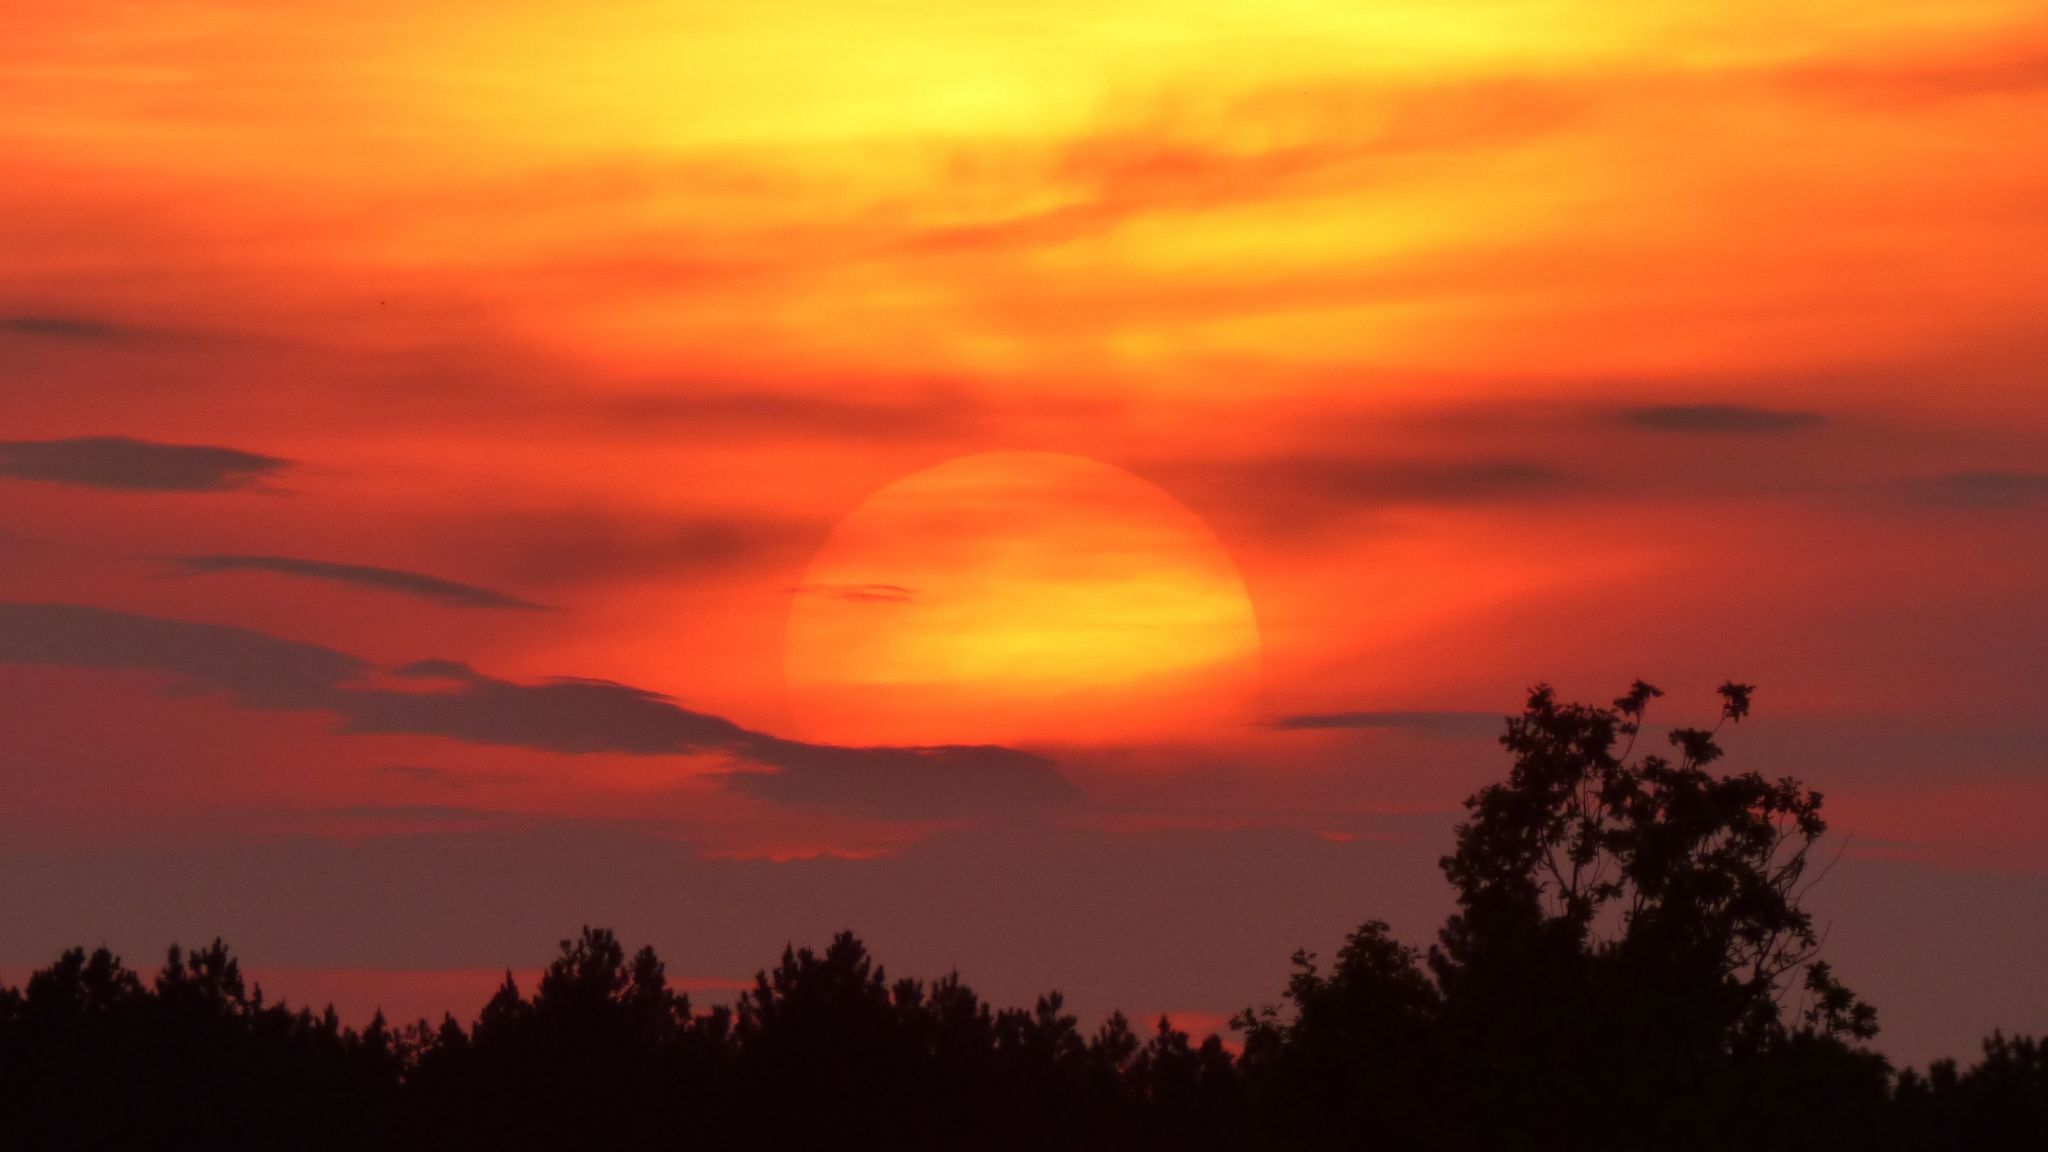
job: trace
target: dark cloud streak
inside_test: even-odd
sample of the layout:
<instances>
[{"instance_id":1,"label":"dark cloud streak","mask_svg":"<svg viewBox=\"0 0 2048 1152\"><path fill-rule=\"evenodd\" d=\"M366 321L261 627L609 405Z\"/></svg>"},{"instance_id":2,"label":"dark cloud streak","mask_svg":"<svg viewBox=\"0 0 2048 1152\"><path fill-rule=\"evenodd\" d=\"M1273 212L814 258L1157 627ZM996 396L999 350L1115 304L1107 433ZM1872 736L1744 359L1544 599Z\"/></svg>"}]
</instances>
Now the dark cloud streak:
<instances>
[{"instance_id":1,"label":"dark cloud streak","mask_svg":"<svg viewBox=\"0 0 2048 1152\"><path fill-rule=\"evenodd\" d=\"M751 750L754 759L780 769L772 773L735 773L725 778L732 790L782 806L816 808L884 818L937 819L965 815L997 820L1071 807L1082 798L1078 790L1039 756L994 745L913 748L851 748L769 739L759 740Z\"/></svg>"},{"instance_id":2,"label":"dark cloud streak","mask_svg":"<svg viewBox=\"0 0 2048 1152\"><path fill-rule=\"evenodd\" d=\"M472 561L530 587L558 588L603 581L658 576L670 579L687 579L763 563L784 563L807 555L830 525L780 520L751 520L740 516L684 518L631 517L589 509L539 513L484 513L437 526L443 539L451 541Z\"/></svg>"},{"instance_id":3,"label":"dark cloud streak","mask_svg":"<svg viewBox=\"0 0 2048 1152\"><path fill-rule=\"evenodd\" d=\"M915 589L893 584L803 584L793 589L793 594L817 596L823 598L857 602L898 603L915 601L918 595Z\"/></svg>"},{"instance_id":4,"label":"dark cloud streak","mask_svg":"<svg viewBox=\"0 0 2048 1152\"><path fill-rule=\"evenodd\" d=\"M30 315L0 316L0 333L29 337L78 342L103 343L131 339L142 334L142 330L120 324L84 318L50 315Z\"/></svg>"},{"instance_id":5,"label":"dark cloud streak","mask_svg":"<svg viewBox=\"0 0 2048 1152\"><path fill-rule=\"evenodd\" d=\"M241 628L175 621L77 605L0 603L0 663L157 669L201 688L219 689L244 706L266 709L310 709L333 713L348 732L417 735L567 754L722 755L766 771L729 773L729 788L773 803L912 818L1039 813L1073 804L1080 796L1047 759L1012 749L990 746L851 748L786 740L742 727L724 718L683 708L666 696L610 681L563 678L528 684L495 679L453 661L431 660L386 670L422 683L418 691L376 687L369 682L378 668L358 657Z\"/></svg>"},{"instance_id":6,"label":"dark cloud streak","mask_svg":"<svg viewBox=\"0 0 2048 1152\"><path fill-rule=\"evenodd\" d=\"M533 777L527 773L489 769L464 770L416 764L391 764L377 769L380 774L408 781L415 784L430 785L451 789L458 789L476 786L525 784L532 781Z\"/></svg>"},{"instance_id":7,"label":"dark cloud streak","mask_svg":"<svg viewBox=\"0 0 2048 1152\"><path fill-rule=\"evenodd\" d=\"M493 823L515 821L525 818L521 813L443 804L385 804L368 803L324 810L322 815L349 820L360 820L436 824L480 821Z\"/></svg>"},{"instance_id":8,"label":"dark cloud streak","mask_svg":"<svg viewBox=\"0 0 2048 1152\"><path fill-rule=\"evenodd\" d=\"M1467 504L1523 500L1548 496L1570 489L1577 481L1570 473L1547 464L1516 457L1440 461L1359 459L1339 456L1285 456L1227 467L1235 489L1286 504L1337 505L1364 507L1403 504Z\"/></svg>"},{"instance_id":9,"label":"dark cloud streak","mask_svg":"<svg viewBox=\"0 0 2048 1152\"><path fill-rule=\"evenodd\" d=\"M289 466L290 460L223 447L161 443L122 437L107 436L35 441L0 441L0 476L133 492L220 492L250 489Z\"/></svg>"},{"instance_id":10,"label":"dark cloud streak","mask_svg":"<svg viewBox=\"0 0 2048 1152\"><path fill-rule=\"evenodd\" d=\"M1500 731L1502 718L1497 713L1474 711L1346 711L1342 712L1292 714L1279 717L1267 723L1269 728L1286 731L1341 730L1411 730L1444 737L1463 738L1495 735Z\"/></svg>"},{"instance_id":11,"label":"dark cloud streak","mask_svg":"<svg viewBox=\"0 0 2048 1152\"><path fill-rule=\"evenodd\" d=\"M1636 427L1653 431L1718 435L1750 435L1789 433L1815 429L1827 423L1825 415L1810 411L1771 409L1730 403L1701 403L1641 406L1625 409L1622 414L1624 421Z\"/></svg>"},{"instance_id":12,"label":"dark cloud streak","mask_svg":"<svg viewBox=\"0 0 2048 1152\"><path fill-rule=\"evenodd\" d=\"M1993 470L1954 473L1917 482L1912 487L1926 501L1939 504L1992 508L2009 508L2029 506L2048 499L2048 473Z\"/></svg>"},{"instance_id":13,"label":"dark cloud streak","mask_svg":"<svg viewBox=\"0 0 2048 1152\"><path fill-rule=\"evenodd\" d=\"M98 668L154 669L225 693L242 705L262 709L332 708L342 686L368 675L372 665L361 659L320 646L281 639L236 627L162 619L69 604L0 603L0 663L65 665Z\"/></svg>"},{"instance_id":14,"label":"dark cloud streak","mask_svg":"<svg viewBox=\"0 0 2048 1152\"><path fill-rule=\"evenodd\" d=\"M186 572L201 574L246 571L265 572L383 590L461 607L537 611L552 611L549 606L527 601L494 590L409 571L371 566L334 563L290 557L257 555L200 555L169 558Z\"/></svg>"}]
</instances>

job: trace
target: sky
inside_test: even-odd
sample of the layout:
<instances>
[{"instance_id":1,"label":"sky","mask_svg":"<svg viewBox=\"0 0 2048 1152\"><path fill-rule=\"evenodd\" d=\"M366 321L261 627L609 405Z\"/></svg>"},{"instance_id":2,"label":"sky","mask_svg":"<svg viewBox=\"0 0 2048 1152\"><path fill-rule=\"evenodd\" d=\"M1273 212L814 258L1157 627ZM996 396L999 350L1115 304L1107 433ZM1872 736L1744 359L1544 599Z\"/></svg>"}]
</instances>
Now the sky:
<instances>
[{"instance_id":1,"label":"sky","mask_svg":"<svg viewBox=\"0 0 2048 1152\"><path fill-rule=\"evenodd\" d=\"M2048 805L2048 260L2048 174L2035 143L2048 112L2048 22L2032 0L1048 3L764 3L0 0L0 975L103 941L145 965L168 943L226 937L273 994L411 1014L474 1010L506 968L531 973L582 923L610 925L715 999L780 952L851 926L899 973L947 971L1010 1003L1058 987L1084 1012L1172 1013L1197 1025L1278 997L1296 947L1326 951L1368 917L1423 945L1451 903L1437 866L1465 796L1506 771L1498 724L1539 681L1596 703L1650 679L1667 725L1710 720L1724 678L1758 683L1756 716L1728 734L1729 768L1797 775L1825 793L1832 867L1812 895L1838 972L1881 1009L1879 1047L1903 1062L1969 1052L1988 1030L2048 1031Z\"/></svg>"}]
</instances>

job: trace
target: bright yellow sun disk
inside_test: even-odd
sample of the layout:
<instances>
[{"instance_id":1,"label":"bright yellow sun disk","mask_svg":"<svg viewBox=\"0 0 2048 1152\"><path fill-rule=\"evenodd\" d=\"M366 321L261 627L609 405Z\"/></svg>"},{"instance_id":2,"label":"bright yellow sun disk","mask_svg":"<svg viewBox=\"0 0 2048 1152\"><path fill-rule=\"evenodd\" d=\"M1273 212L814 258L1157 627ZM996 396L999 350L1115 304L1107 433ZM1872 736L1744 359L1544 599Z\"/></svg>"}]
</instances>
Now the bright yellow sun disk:
<instances>
[{"instance_id":1,"label":"bright yellow sun disk","mask_svg":"<svg viewBox=\"0 0 2048 1152\"><path fill-rule=\"evenodd\" d=\"M862 743L1060 742L1139 739L1193 732L1242 720L1256 683L1259 634L1241 577L1207 526L1165 492L1119 469L1071 456L1005 451L960 458L902 479L870 498L838 525L808 571L791 610L785 669L797 726L809 738Z\"/></svg>"}]
</instances>

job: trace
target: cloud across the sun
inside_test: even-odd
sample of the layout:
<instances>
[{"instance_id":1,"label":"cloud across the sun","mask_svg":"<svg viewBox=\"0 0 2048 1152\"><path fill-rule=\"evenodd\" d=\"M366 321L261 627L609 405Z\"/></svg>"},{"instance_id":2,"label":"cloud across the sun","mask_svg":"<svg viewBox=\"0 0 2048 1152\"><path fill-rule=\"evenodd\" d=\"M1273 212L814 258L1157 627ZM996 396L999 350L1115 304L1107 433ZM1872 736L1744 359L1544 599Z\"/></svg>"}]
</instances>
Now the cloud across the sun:
<instances>
[{"instance_id":1,"label":"cloud across the sun","mask_svg":"<svg viewBox=\"0 0 2048 1152\"><path fill-rule=\"evenodd\" d=\"M453 660L424 660L389 668L331 649L225 625L177 621L78 605L0 603L0 663L157 670L172 675L183 687L220 691L247 708L316 710L333 714L348 733L417 735L569 755L615 753L635 756L716 755L731 761L722 779L737 792L779 804L849 811L864 815L919 819L1051 811L1076 804L1081 795L1047 758L1000 746L848 747L782 739L678 704L661 694L605 680L566 678L524 683L490 677Z\"/></svg>"}]
</instances>

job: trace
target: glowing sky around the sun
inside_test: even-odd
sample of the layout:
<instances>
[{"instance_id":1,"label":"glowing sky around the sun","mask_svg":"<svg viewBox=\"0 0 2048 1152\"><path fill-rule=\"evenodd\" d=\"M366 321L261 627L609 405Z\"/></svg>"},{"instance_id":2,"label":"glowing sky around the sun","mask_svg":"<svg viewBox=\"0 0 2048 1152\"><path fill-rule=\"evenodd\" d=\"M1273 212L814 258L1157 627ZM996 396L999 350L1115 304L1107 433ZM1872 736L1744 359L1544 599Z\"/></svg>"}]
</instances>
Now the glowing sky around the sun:
<instances>
[{"instance_id":1,"label":"glowing sky around the sun","mask_svg":"<svg viewBox=\"0 0 2048 1152\"><path fill-rule=\"evenodd\" d=\"M0 2L0 623L0 880L29 876L17 965L90 934L139 950L223 931L272 967L307 970L529 967L576 922L669 926L682 899L736 943L675 961L717 980L795 937L863 921L883 954L980 964L988 987L1165 988L1147 1009L1222 1013L1273 991L1238 982L1370 914L1423 933L1456 803L1503 766L1485 725L1536 679L1603 700L1639 674L1671 690L1669 719L1694 719L1723 677L1764 686L1730 763L1811 779L1852 841L1838 938L1855 947L1857 901L1943 908L1921 939L1988 948L1985 923L2048 923L2048 789L2041 753L2047 557L2048 25L2036 0L1065 3ZM1077 599L1049 632L1032 613L1096 585L1038 579L904 612L910 631L867 623L907 603L806 587L905 582L810 568L944 570L923 536L828 549L849 514L908 475L987 452L1052 452L1124 471L1165 504L1132 520L1103 488L1016 535L1087 553L1151 523L1162 566L1092 576L1134 605L1102 644ZM1904 1018L1887 1035L1916 1058L2006 1025L2026 977L1950 989L1872 947L1870 996ZM1155 685L1059 715L1057 693L977 690L1036 643L1089 684ZM924 880L1018 892L1013 920L965 925L909 901ZM561 863L529 880L549 891L445 933L506 861ZM951 775L846 744L930 739L993 744ZM347 933L310 932L291 909L361 894L378 913ZM1257 680L1207 697L1173 678L1251 652ZM910 683L933 674L931 726L901 690L860 724L862 679ZM1202 955L1223 932L1239 949L1160 987L1143 958ZM785 643L817 612L840 619L793 667ZM2006 893L1965 916L1946 885Z\"/></svg>"}]
</instances>

